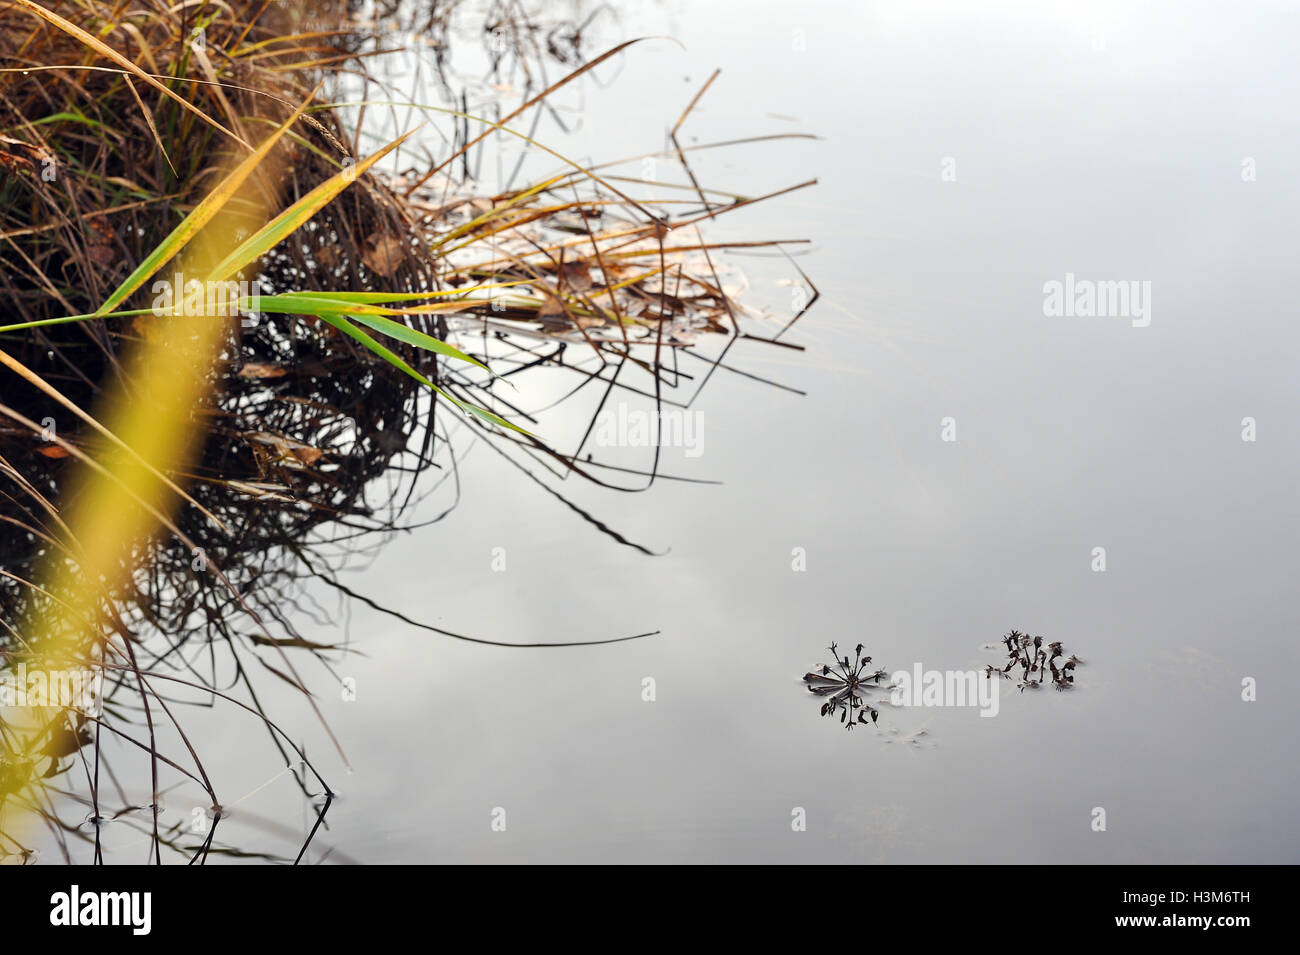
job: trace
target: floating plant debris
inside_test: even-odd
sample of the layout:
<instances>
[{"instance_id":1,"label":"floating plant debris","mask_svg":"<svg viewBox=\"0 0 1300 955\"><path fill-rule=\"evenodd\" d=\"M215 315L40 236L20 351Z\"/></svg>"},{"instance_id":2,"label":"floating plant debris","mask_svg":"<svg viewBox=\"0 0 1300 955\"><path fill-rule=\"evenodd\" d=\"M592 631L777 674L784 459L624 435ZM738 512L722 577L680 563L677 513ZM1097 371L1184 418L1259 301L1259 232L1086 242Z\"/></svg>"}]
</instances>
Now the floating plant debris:
<instances>
[{"instance_id":1,"label":"floating plant debris","mask_svg":"<svg viewBox=\"0 0 1300 955\"><path fill-rule=\"evenodd\" d=\"M1008 650L1008 661L1002 669L989 664L985 667L986 677L991 679L994 673L1006 678L1012 678L1011 671L1018 666L1022 669L1019 690L1035 689L1047 682L1049 670L1051 684L1058 690L1073 688L1074 682L1074 669L1084 661L1071 654L1059 668L1056 661L1066 654L1060 640L1044 644L1045 638L1041 635L1032 637L1017 630L1012 630L1001 639L1001 644ZM992 644L986 647L993 650L998 645Z\"/></svg>"},{"instance_id":2,"label":"floating plant debris","mask_svg":"<svg viewBox=\"0 0 1300 955\"><path fill-rule=\"evenodd\" d=\"M922 727L904 734L899 728L892 728L884 734L883 743L896 743L917 749L931 747L935 745L930 738L930 734L926 727L933 721L933 717L925 722Z\"/></svg>"},{"instance_id":3,"label":"floating plant debris","mask_svg":"<svg viewBox=\"0 0 1300 955\"><path fill-rule=\"evenodd\" d=\"M867 690L888 688L879 686L881 679L887 675L884 669L870 670L872 656L862 656L863 644L857 644L853 663L847 656L839 657L837 645L833 642L829 647L834 663L821 664L802 678L810 691L819 696L830 697L821 707L821 716L832 716L838 711L843 725L850 730L858 723L866 724L869 716L872 725L877 723L878 711L866 698Z\"/></svg>"}]
</instances>

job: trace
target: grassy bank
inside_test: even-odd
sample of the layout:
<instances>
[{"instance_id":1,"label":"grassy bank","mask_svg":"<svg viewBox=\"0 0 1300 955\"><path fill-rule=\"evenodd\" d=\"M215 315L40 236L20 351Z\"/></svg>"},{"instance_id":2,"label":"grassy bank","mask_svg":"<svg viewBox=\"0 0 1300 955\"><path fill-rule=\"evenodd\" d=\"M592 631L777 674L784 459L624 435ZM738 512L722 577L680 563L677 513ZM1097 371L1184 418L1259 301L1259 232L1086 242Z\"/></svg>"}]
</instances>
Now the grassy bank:
<instances>
[{"instance_id":1,"label":"grassy bank","mask_svg":"<svg viewBox=\"0 0 1300 955\"><path fill-rule=\"evenodd\" d=\"M484 26L520 64L564 66L554 83L535 80L524 97L489 119L466 109L392 99L366 101L377 110L399 103L453 143L440 157L419 150L417 128L394 130L383 147L363 150L361 131L341 120L340 90L379 54L374 25L360 23L345 4L14 2L0 10L0 376L0 522L0 651L7 666L39 670L90 669L105 675L104 706L15 707L0 717L0 852L29 859L31 822L45 824L68 858L79 842L101 857L100 823L125 801L105 763L108 738L148 773L153 796L145 822L152 860L206 857L217 826L197 841L153 811L165 786L186 780L203 788L220 820L219 786L185 737L177 693L258 719L322 817L330 805L329 785L259 704L253 677L267 671L312 697L293 660L308 653L328 662L339 648L301 630L293 607L304 576L343 587L310 546L393 529L420 473L434 465L452 427L469 427L536 473L609 480L574 449L555 448L517 396L515 376L546 364L576 372L575 389L628 390L666 402L699 335L729 340L698 378L706 380L736 340L779 340L783 327L746 331L742 306L724 291L716 257L731 246L707 241L704 224L761 199L703 189L678 142L658 157L685 170L684 182L655 183L622 172L643 156L587 167L529 136L528 118L554 93L633 46L576 56L578 31L543 46L525 20L496 20ZM551 158L556 171L538 182L481 196L463 173L488 136L509 137ZM414 33L446 44L451 4L394 6ZM92 825L75 825L50 780L84 793ZM216 652L230 659L236 682L218 689Z\"/></svg>"}]
</instances>

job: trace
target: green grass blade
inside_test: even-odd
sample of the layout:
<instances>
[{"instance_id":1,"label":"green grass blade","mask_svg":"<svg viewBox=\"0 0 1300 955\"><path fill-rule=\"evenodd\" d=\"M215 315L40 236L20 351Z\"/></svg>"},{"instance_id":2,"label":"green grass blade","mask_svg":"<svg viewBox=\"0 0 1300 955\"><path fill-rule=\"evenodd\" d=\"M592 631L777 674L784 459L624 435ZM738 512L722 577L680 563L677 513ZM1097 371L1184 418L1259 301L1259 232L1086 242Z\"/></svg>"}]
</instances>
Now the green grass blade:
<instances>
[{"instance_id":1,"label":"green grass blade","mask_svg":"<svg viewBox=\"0 0 1300 955\"><path fill-rule=\"evenodd\" d=\"M40 327L109 318L138 316L157 314L153 308L117 311L102 314L94 313L58 317L8 325L0 327L0 333L24 330Z\"/></svg>"},{"instance_id":2,"label":"green grass blade","mask_svg":"<svg viewBox=\"0 0 1300 955\"><path fill-rule=\"evenodd\" d=\"M431 389L457 407L485 421L531 437L528 432L493 413L461 401L438 387L414 369L400 357L377 341L363 330L355 326L346 316L330 314L321 314L321 319L358 342L396 367Z\"/></svg>"},{"instance_id":3,"label":"green grass blade","mask_svg":"<svg viewBox=\"0 0 1300 955\"><path fill-rule=\"evenodd\" d=\"M407 344L473 364L490 372L486 365L450 345L417 330L384 316L379 308L326 296L293 295L285 297L277 296L259 297L256 304L260 311L287 314L309 314L321 318L341 315Z\"/></svg>"},{"instance_id":4,"label":"green grass blade","mask_svg":"<svg viewBox=\"0 0 1300 955\"><path fill-rule=\"evenodd\" d=\"M415 301L430 298L448 297L455 295L467 295L474 292L491 291L532 283L534 279L522 279L508 282L496 283L414 293L360 292L344 291L338 292L296 291L277 293L276 298L303 297L325 297L342 301L365 304L382 304L390 302Z\"/></svg>"}]
</instances>

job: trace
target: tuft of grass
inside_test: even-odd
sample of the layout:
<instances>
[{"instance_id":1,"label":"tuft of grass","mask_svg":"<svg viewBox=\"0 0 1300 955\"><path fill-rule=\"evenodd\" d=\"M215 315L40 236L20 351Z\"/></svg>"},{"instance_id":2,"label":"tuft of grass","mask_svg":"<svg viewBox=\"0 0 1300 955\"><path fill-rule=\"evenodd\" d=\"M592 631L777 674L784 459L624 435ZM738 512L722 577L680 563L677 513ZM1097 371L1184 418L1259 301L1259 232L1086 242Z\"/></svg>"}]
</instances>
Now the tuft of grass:
<instances>
[{"instance_id":1,"label":"tuft of grass","mask_svg":"<svg viewBox=\"0 0 1300 955\"><path fill-rule=\"evenodd\" d=\"M548 439L512 384L524 373L572 378L567 395L596 395L592 423L614 394L688 405L741 341L777 344L818 294L777 330L750 315L729 286L725 252L758 248L784 253L788 242L710 242L701 229L728 213L787 192L748 196L703 187L688 164L695 152L748 141L682 147L675 137L713 77L673 126L673 149L651 157L680 165L687 182L649 182L622 173L646 156L584 166L542 142L525 123L557 92L632 47L623 42L589 59L577 54L585 23L543 33L521 17L486 25L512 45L492 68L523 75L532 96L498 119L397 97L350 101L337 95L349 77L364 76L381 47L376 25L350 21L346 3L181 5L151 0L122 5L90 0L17 1L0 12L0 361L8 370L0 407L0 665L89 666L107 675L107 706L97 715L74 708L0 719L0 854L30 858L29 836L8 810L44 824L67 857L82 842L102 861L101 825L111 797L99 784L110 753L145 752L150 765L147 807L159 807L170 784L197 786L211 800L213 826L196 846L148 813L150 862L169 854L199 862L216 850L222 798L186 734L177 701L245 710L259 720L318 816L297 857L302 858L333 798L324 778L262 708L251 674L267 670L314 701L288 650L330 666L346 648L300 633L301 581L309 578L376 607L344 584L321 551L396 526L420 475L447 453L461 424L617 543L652 552L571 503L556 486L570 476L626 491L647 488L660 476L658 453L643 470L609 466L583 453L592 428L569 445ZM491 136L509 137L561 167L531 183L480 196L465 175ZM204 309L191 316L159 307L152 285L177 273L208 283L257 279L263 292L235 299L242 321ZM352 109L420 113L455 144L439 162L422 154L412 124L384 131L378 148L360 157L363 128L344 121ZM43 781L78 768L95 824L76 827ZM446 41L453 4L413 5L408 27ZM435 628L393 608L377 608L429 633L506 647L518 644ZM725 342L717 355L701 356L695 344L709 334ZM218 647L236 673L232 687L218 676ZM557 61L567 72L552 83L543 67Z\"/></svg>"}]
</instances>

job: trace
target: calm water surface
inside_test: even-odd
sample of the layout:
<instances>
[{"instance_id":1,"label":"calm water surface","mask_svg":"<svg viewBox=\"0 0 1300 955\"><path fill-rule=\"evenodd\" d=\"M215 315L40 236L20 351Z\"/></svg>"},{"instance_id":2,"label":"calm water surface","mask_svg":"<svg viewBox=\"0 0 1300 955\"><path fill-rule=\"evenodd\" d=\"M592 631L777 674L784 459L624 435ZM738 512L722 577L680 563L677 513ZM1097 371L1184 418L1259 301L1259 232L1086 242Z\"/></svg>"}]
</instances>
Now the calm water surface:
<instances>
[{"instance_id":1,"label":"calm water surface","mask_svg":"<svg viewBox=\"0 0 1300 955\"><path fill-rule=\"evenodd\" d=\"M729 361L802 394L720 372L702 394L703 454L665 451L664 470L721 484L658 483L648 494L620 494L568 482L564 491L615 529L665 556L647 557L605 538L483 446L461 448L462 502L442 523L393 539L346 581L387 606L450 629L516 642L598 639L659 629L653 639L588 649L510 650L450 642L354 604L308 632L320 640L349 637L356 652L337 671L356 680L357 701L342 702L329 675L311 666L323 709L353 764L349 775L301 699L265 686L273 710L341 793L310 856L335 861L1300 862L1297 804L1295 547L1300 523L1294 272L1298 187L1296 15L1279 6L1022 4L982 15L963 3L818 4L643 4L601 27L603 39L672 34L638 47L563 103L570 134L543 123L539 138L593 162L653 150L715 66L723 72L682 131L689 142L798 130L823 136L697 154L703 184L756 195L817 176L821 185L718 220L711 237L811 239L791 249L824 296L789 336L805 353L739 344ZM999 660L981 647L1013 627L1061 640L1086 660L1072 693L1003 691L996 719L969 709L884 709L879 727L842 732L798 682L829 642L862 644L887 669L968 668ZM236 806L226 834L243 848L291 851L310 819L287 775L274 779L276 756L263 736L216 719L197 731ZM1150 319L1044 317L1043 284L1066 277L1151 282ZM778 256L730 257L750 282L746 301L788 319L794 270ZM578 424L591 409L576 403L543 419L543 435ZM412 516L433 517L447 504L435 493ZM1240 700L1245 677L1258 680L1258 702ZM1106 809L1107 832L1091 831L1094 807ZM1093 572L1093 548L1106 548L1106 572ZM1246 416L1257 420L1257 441L1240 438ZM507 571L492 571L493 548L505 548ZM941 441L942 419L954 420L957 441ZM794 809L806 811L807 831L791 831ZM792 571L793 549L804 548L807 571ZM644 678L655 679L656 701L642 701Z\"/></svg>"}]
</instances>

